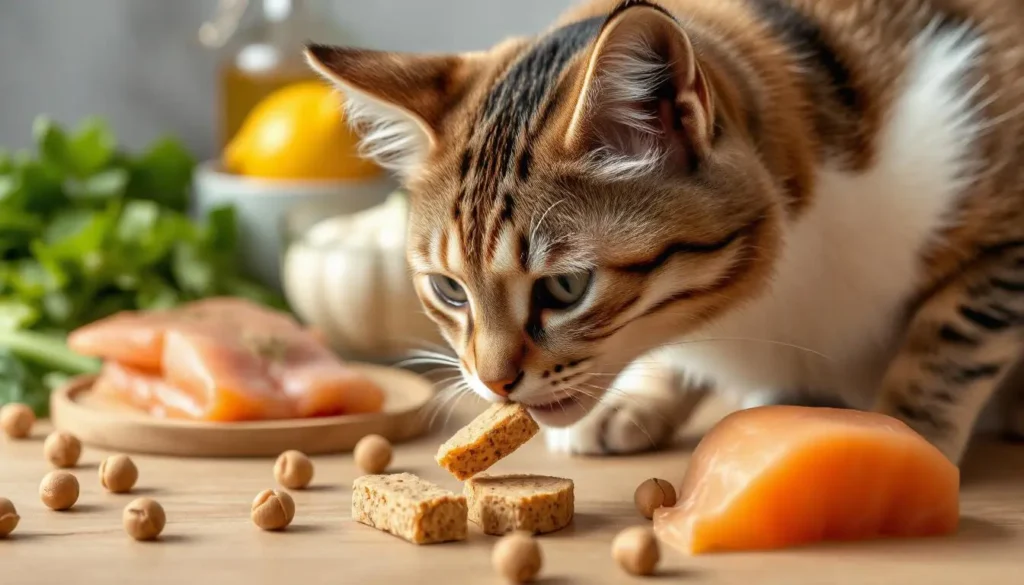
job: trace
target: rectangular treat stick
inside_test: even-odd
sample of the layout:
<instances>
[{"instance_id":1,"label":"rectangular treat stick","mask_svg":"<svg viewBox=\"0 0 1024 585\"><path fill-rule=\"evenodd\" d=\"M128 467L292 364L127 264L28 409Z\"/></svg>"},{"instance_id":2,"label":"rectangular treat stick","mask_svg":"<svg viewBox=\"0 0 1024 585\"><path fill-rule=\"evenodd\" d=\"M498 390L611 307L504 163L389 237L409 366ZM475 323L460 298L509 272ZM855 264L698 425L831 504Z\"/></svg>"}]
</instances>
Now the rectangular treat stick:
<instances>
[{"instance_id":1,"label":"rectangular treat stick","mask_svg":"<svg viewBox=\"0 0 1024 585\"><path fill-rule=\"evenodd\" d=\"M525 408L517 404L503 403L493 405L459 431L439 448L436 458L438 464L447 470L459 480L465 480L477 473L485 471L495 463L519 448L539 432L539 426L529 415Z\"/></svg>"},{"instance_id":2,"label":"rectangular treat stick","mask_svg":"<svg viewBox=\"0 0 1024 585\"><path fill-rule=\"evenodd\" d=\"M354 481L352 495L352 517L357 521L397 536L415 544L429 544L465 540L467 535L468 509L465 497L445 490L427 481L408 473L388 475L371 475L358 478Z\"/></svg>"}]
</instances>

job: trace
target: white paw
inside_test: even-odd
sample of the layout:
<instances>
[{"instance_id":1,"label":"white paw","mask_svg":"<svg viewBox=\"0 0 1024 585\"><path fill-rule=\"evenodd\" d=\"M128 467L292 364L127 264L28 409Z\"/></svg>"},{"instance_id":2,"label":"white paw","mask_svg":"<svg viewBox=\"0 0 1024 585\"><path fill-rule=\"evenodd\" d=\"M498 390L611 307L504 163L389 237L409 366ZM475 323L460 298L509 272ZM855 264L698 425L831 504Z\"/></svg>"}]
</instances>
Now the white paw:
<instances>
[{"instance_id":1,"label":"white paw","mask_svg":"<svg viewBox=\"0 0 1024 585\"><path fill-rule=\"evenodd\" d=\"M573 428L545 428L544 432L546 444L550 452L562 454L569 454L573 453Z\"/></svg>"},{"instance_id":2,"label":"white paw","mask_svg":"<svg viewBox=\"0 0 1024 585\"><path fill-rule=\"evenodd\" d=\"M546 440L550 450L559 453L586 455L622 455L644 452L663 447L672 441L678 428L684 424L708 392L708 387L691 383L666 361L643 361L630 365L612 384L613 391L609 391L587 416L572 427L546 430Z\"/></svg>"},{"instance_id":3,"label":"white paw","mask_svg":"<svg viewBox=\"0 0 1024 585\"><path fill-rule=\"evenodd\" d=\"M581 421L572 427L545 430L545 437L549 450L556 453L583 455L622 455L644 452L662 447L673 438L677 426L655 403L632 404L624 400L614 400L599 405Z\"/></svg>"}]
</instances>

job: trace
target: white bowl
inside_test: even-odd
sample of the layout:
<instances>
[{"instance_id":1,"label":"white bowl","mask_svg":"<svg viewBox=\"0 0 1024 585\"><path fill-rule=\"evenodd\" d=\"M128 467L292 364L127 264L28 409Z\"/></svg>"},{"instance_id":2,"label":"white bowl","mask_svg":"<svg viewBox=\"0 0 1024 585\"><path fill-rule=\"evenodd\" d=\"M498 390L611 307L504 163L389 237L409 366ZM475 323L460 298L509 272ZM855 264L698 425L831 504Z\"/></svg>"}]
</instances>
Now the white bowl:
<instances>
[{"instance_id":1,"label":"white bowl","mask_svg":"<svg viewBox=\"0 0 1024 585\"><path fill-rule=\"evenodd\" d=\"M387 175L365 180L274 180L248 177L225 172L217 159L200 163L194 174L193 187L193 213L203 217L213 208L228 204L234 206L239 226L239 245L242 267L253 278L279 292L283 292L280 267L287 239L285 222L288 212L297 205L315 204L326 215L343 215L369 208L382 203L397 186L396 181Z\"/></svg>"}]
</instances>

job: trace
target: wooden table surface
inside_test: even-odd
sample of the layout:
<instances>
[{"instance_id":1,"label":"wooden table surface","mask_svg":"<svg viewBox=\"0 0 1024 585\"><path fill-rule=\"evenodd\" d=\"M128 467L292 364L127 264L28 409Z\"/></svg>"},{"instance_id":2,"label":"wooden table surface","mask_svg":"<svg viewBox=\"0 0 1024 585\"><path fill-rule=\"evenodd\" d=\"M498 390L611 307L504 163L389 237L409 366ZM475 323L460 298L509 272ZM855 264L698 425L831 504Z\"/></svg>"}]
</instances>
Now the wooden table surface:
<instances>
[{"instance_id":1,"label":"wooden table surface","mask_svg":"<svg viewBox=\"0 0 1024 585\"><path fill-rule=\"evenodd\" d=\"M39 423L29 441L0 440L0 495L13 500L22 518L15 535L0 542L0 585L141 584L144 578L155 584L281 585L399 583L404 584L502 584L490 567L490 551L495 539L472 529L468 542L418 547L350 520L350 484L359 474L350 456L315 457L316 475L311 489L293 493L297 506L296 520L286 533L260 532L249 520L250 501L260 490L274 486L271 460L192 460L136 456L141 478L134 495L109 495L100 487L95 468L106 453L86 447L77 473L83 490L75 509L63 513L47 510L38 499L38 482L50 468L42 456L42 440L49 426ZM551 474L572 478L577 486L575 523L560 532L540 537L544 558L541 584L582 584L662 582L750 585L855 584L1024 584L1024 447L979 440L963 470L961 533L951 538L824 546L774 553L716 555L692 558L664 548L660 576L647 579L628 577L610 559L610 543L617 530L645 521L633 510L632 492L642 480L653 475L678 482L684 472L693 439L682 438L680 447L668 452L628 458L571 458L549 455L539 437L493 469ZM432 461L436 446L481 406L469 405L426 438L397 447L392 470L409 471L456 490L459 484ZM133 542L121 528L121 510L138 494L155 498L164 505L169 520L161 542ZM697 430L721 413L706 407Z\"/></svg>"}]
</instances>

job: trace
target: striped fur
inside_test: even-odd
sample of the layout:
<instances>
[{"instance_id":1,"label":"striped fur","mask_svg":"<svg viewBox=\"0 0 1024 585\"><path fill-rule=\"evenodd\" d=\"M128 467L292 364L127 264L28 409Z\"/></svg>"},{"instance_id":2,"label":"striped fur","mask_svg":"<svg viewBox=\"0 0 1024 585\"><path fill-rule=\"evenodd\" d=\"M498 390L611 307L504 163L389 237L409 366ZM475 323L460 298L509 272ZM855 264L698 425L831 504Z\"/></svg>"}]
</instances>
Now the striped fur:
<instances>
[{"instance_id":1,"label":"striped fur","mask_svg":"<svg viewBox=\"0 0 1024 585\"><path fill-rule=\"evenodd\" d=\"M1024 237L1024 69L1024 4L1010 0L589 0L533 39L509 39L489 51L462 55L408 55L311 45L309 61L369 114L368 151L401 172L412 201L409 256L421 300L459 356L467 382L483 397L524 402L552 431L552 446L576 452L630 452L666 442L702 397L717 385L742 394L766 390L883 411L906 421L958 462L978 415L1024 350L1024 277L1018 256ZM549 276L593 274L584 296L565 307L552 300ZM436 294L431 275L443 275L462 285L470 302L455 307Z\"/></svg>"}]
</instances>

